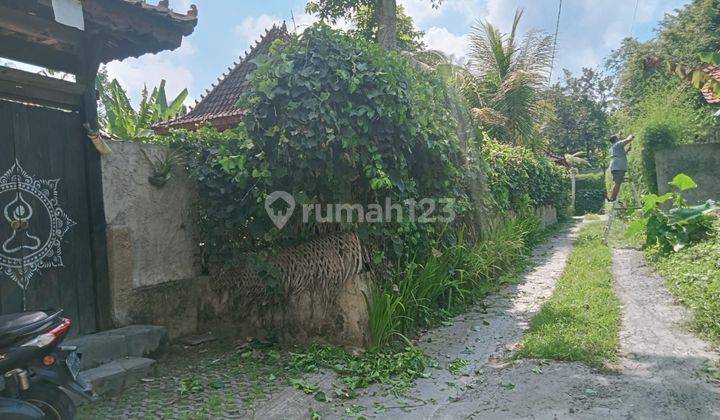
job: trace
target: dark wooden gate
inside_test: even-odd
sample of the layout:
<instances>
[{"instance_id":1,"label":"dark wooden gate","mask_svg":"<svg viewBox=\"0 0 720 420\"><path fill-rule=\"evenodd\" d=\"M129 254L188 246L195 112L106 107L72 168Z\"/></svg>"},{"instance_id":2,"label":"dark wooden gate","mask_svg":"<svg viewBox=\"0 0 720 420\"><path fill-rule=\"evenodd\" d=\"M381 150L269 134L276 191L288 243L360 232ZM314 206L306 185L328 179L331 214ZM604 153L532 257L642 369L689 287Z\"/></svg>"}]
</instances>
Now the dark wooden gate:
<instances>
[{"instance_id":1,"label":"dark wooden gate","mask_svg":"<svg viewBox=\"0 0 720 420\"><path fill-rule=\"evenodd\" d=\"M76 112L0 100L0 313L9 313L27 309L61 307L74 322L73 334L91 333L97 330L97 303L94 276L89 189L87 174L87 138L83 132L81 116Z\"/></svg>"}]
</instances>

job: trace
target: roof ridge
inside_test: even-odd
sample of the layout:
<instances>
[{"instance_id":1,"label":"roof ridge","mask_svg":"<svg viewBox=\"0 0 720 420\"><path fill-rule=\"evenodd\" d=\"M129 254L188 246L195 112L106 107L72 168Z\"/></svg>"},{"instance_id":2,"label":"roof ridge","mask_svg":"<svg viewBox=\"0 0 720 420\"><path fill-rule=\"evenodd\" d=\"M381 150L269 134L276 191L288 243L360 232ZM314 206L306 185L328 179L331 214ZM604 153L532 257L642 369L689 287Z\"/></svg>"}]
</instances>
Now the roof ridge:
<instances>
[{"instance_id":1,"label":"roof ridge","mask_svg":"<svg viewBox=\"0 0 720 420\"><path fill-rule=\"evenodd\" d=\"M156 128L169 128L174 126L191 125L208 121L212 123L213 119L226 119L230 116L238 116L242 111L234 106L245 90L244 84L247 74L243 75L243 71L249 73L248 67L251 60L266 50L270 49L271 43L278 39L290 39L290 34L284 21L281 25L275 24L264 32L259 39L234 62L232 66L227 69L200 97L190 111L184 115L175 117L168 121L157 125Z\"/></svg>"}]
</instances>

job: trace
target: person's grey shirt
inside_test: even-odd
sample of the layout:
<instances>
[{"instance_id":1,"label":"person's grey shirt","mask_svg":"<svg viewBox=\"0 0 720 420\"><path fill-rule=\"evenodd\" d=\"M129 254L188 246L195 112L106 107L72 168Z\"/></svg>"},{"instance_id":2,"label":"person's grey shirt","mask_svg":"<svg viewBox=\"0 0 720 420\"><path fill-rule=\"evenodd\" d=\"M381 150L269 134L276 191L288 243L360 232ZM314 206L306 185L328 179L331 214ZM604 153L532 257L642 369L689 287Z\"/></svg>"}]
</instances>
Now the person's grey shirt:
<instances>
[{"instance_id":1,"label":"person's grey shirt","mask_svg":"<svg viewBox=\"0 0 720 420\"><path fill-rule=\"evenodd\" d=\"M623 141L618 141L610 147L611 158L610 171L627 171L627 156L625 148L625 145Z\"/></svg>"}]
</instances>

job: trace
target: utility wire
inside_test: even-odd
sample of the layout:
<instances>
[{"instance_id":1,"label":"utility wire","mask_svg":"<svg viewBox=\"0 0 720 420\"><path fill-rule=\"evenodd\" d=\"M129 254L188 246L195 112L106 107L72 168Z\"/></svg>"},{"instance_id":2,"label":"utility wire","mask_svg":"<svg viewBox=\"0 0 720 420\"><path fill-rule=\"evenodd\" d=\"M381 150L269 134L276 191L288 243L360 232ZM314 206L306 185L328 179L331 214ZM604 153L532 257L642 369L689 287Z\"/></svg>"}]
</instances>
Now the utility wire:
<instances>
[{"instance_id":1,"label":"utility wire","mask_svg":"<svg viewBox=\"0 0 720 420\"><path fill-rule=\"evenodd\" d=\"M638 9L640 0L636 0L631 26L630 30L630 34L631 38L634 38L634 32Z\"/></svg>"},{"instance_id":2,"label":"utility wire","mask_svg":"<svg viewBox=\"0 0 720 420\"><path fill-rule=\"evenodd\" d=\"M552 81L552 76L554 68L558 39L560 21L562 8L562 4L563 0L559 0L559 4L555 30L554 37L554 42L551 61L549 76L548 81L549 85Z\"/></svg>"}]
</instances>

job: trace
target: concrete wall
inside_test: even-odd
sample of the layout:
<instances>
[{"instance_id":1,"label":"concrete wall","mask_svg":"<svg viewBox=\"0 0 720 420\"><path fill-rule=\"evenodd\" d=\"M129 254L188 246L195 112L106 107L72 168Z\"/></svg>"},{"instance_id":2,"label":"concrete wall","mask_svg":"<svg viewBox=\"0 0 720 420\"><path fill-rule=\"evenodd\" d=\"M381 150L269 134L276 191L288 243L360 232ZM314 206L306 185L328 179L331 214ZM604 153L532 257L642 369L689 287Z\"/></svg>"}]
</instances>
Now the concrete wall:
<instances>
[{"instance_id":1,"label":"concrete wall","mask_svg":"<svg viewBox=\"0 0 720 420\"><path fill-rule=\"evenodd\" d=\"M115 323L120 326L135 323L173 323L168 326L172 335L178 335L196 330L197 324L197 310L193 311L188 302L197 291L193 287L199 276L198 251L193 211L196 198L196 189L181 168L174 168L171 178L162 189L151 185L147 179L154 173L148 159L160 158L164 153L163 146L143 145L136 142L112 142L111 146L112 152L102 160L103 185L107 230L109 269L111 287L112 313Z\"/></svg>"},{"instance_id":2,"label":"concrete wall","mask_svg":"<svg viewBox=\"0 0 720 420\"><path fill-rule=\"evenodd\" d=\"M671 187L667 184L678 174L683 173L691 177L698 185L698 189L686 191L685 196L689 203L697 204L710 199L720 200L720 143L700 144L679 146L656 152L655 159L659 192L663 194L669 191Z\"/></svg>"},{"instance_id":3,"label":"concrete wall","mask_svg":"<svg viewBox=\"0 0 720 420\"><path fill-rule=\"evenodd\" d=\"M217 328L230 329L242 337L275 335L283 341L306 342L321 339L335 344L361 346L367 342L368 320L363 292L368 290L369 278L362 273L360 240L353 234L331 236L280 251L273 261L283 274L281 282L285 287L284 300L266 299L264 286L253 269L238 261L228 267L212 267L213 276L200 276L197 230L193 211L197 203L196 186L180 168L175 168L171 179L161 189L152 185L147 180L153 174L152 167L142 151L152 160L165 153L162 147L131 142L113 142L111 146L112 152L102 160L112 312L115 325L150 324L166 326L171 338Z\"/></svg>"}]
</instances>

